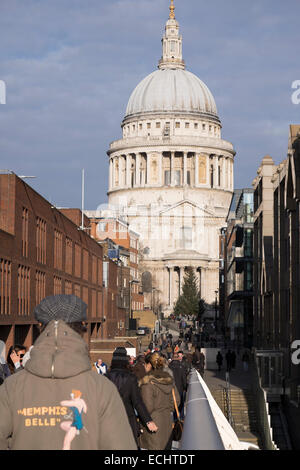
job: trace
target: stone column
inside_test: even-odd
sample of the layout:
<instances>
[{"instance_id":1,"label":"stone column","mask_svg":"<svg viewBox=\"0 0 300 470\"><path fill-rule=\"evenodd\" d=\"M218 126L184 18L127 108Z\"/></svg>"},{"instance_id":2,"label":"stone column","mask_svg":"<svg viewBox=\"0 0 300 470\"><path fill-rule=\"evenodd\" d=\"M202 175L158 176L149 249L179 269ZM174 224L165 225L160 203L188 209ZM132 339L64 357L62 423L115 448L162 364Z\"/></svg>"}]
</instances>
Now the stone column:
<instances>
[{"instance_id":1,"label":"stone column","mask_svg":"<svg viewBox=\"0 0 300 470\"><path fill-rule=\"evenodd\" d=\"M120 156L118 157L119 169L119 187L122 187L123 186L122 179L122 157Z\"/></svg>"},{"instance_id":2,"label":"stone column","mask_svg":"<svg viewBox=\"0 0 300 470\"><path fill-rule=\"evenodd\" d=\"M218 180L219 180L218 163L218 157L219 156L215 155L213 161L214 159L214 172L215 176L214 181L214 186L215 188L219 187Z\"/></svg>"},{"instance_id":3,"label":"stone column","mask_svg":"<svg viewBox=\"0 0 300 470\"><path fill-rule=\"evenodd\" d=\"M177 296L181 295L180 294L180 268L181 267L177 266L173 268L175 269L173 270L177 273L178 279L178 283ZM176 275L175 277L175 284L176 282ZM176 290L175 291L176 293Z\"/></svg>"},{"instance_id":4,"label":"stone column","mask_svg":"<svg viewBox=\"0 0 300 470\"><path fill-rule=\"evenodd\" d=\"M195 163L195 185L196 187L199 186L199 155L195 153L194 155Z\"/></svg>"},{"instance_id":5,"label":"stone column","mask_svg":"<svg viewBox=\"0 0 300 470\"><path fill-rule=\"evenodd\" d=\"M122 158L122 172L123 176L122 177L122 181L123 187L126 187L127 182L126 178L127 178L126 159L126 155L123 155Z\"/></svg>"},{"instance_id":6,"label":"stone column","mask_svg":"<svg viewBox=\"0 0 300 470\"><path fill-rule=\"evenodd\" d=\"M210 159L208 153L206 156L206 183L209 188L210 186Z\"/></svg>"},{"instance_id":7,"label":"stone column","mask_svg":"<svg viewBox=\"0 0 300 470\"><path fill-rule=\"evenodd\" d=\"M135 186L139 187L140 185L140 159L141 155L140 153L136 153L136 166L135 170L136 170L135 182Z\"/></svg>"},{"instance_id":8,"label":"stone column","mask_svg":"<svg viewBox=\"0 0 300 470\"><path fill-rule=\"evenodd\" d=\"M230 184L229 186L230 176L229 174L230 170L229 163L229 158L226 158L226 188L228 191Z\"/></svg>"},{"instance_id":9,"label":"stone column","mask_svg":"<svg viewBox=\"0 0 300 470\"><path fill-rule=\"evenodd\" d=\"M222 188L225 189L226 187L226 171L225 162L225 158L223 155L222 160Z\"/></svg>"},{"instance_id":10,"label":"stone column","mask_svg":"<svg viewBox=\"0 0 300 470\"><path fill-rule=\"evenodd\" d=\"M163 153L161 152L159 156L159 160L158 171L159 174L158 179L158 184L161 186L163 186L164 182L163 175Z\"/></svg>"},{"instance_id":11,"label":"stone column","mask_svg":"<svg viewBox=\"0 0 300 470\"><path fill-rule=\"evenodd\" d=\"M201 267L199 267L198 266L197 271L199 274L199 294L201 298L202 296L202 292L201 277Z\"/></svg>"},{"instance_id":12,"label":"stone column","mask_svg":"<svg viewBox=\"0 0 300 470\"><path fill-rule=\"evenodd\" d=\"M146 171L145 180L145 184L149 185L150 181L150 156L147 152L146 157Z\"/></svg>"},{"instance_id":13,"label":"stone column","mask_svg":"<svg viewBox=\"0 0 300 470\"><path fill-rule=\"evenodd\" d=\"M180 286L179 291L180 295L182 294L182 290L184 277L185 268L184 267L180 267L179 270L180 282Z\"/></svg>"},{"instance_id":14,"label":"stone column","mask_svg":"<svg viewBox=\"0 0 300 470\"><path fill-rule=\"evenodd\" d=\"M131 172L131 156L132 155L128 154L126 156L126 186L129 188L131 184L130 182Z\"/></svg>"},{"instance_id":15,"label":"stone column","mask_svg":"<svg viewBox=\"0 0 300 470\"><path fill-rule=\"evenodd\" d=\"M111 190L113 186L112 180L113 168L113 161L111 157L109 160L109 190Z\"/></svg>"},{"instance_id":16,"label":"stone column","mask_svg":"<svg viewBox=\"0 0 300 470\"><path fill-rule=\"evenodd\" d=\"M170 174L171 182L171 186L174 186L175 185L175 181L174 164L175 156L175 152L171 152L171 160L170 164L171 176Z\"/></svg>"},{"instance_id":17,"label":"stone column","mask_svg":"<svg viewBox=\"0 0 300 470\"><path fill-rule=\"evenodd\" d=\"M172 298L172 267L168 266L167 267L167 268L169 272L169 278L168 295L168 305L171 306Z\"/></svg>"},{"instance_id":18,"label":"stone column","mask_svg":"<svg viewBox=\"0 0 300 470\"><path fill-rule=\"evenodd\" d=\"M186 186L187 184L187 152L183 152L183 185Z\"/></svg>"},{"instance_id":19,"label":"stone column","mask_svg":"<svg viewBox=\"0 0 300 470\"><path fill-rule=\"evenodd\" d=\"M233 181L231 180L233 180L232 176L233 178L232 169L232 161L233 160L229 159L230 175L230 190L232 190L233 185Z\"/></svg>"},{"instance_id":20,"label":"stone column","mask_svg":"<svg viewBox=\"0 0 300 470\"><path fill-rule=\"evenodd\" d=\"M178 275L176 275L175 274L175 270L177 274L177 269L174 266L173 268L173 276L172 274L173 279L172 296L171 302L171 306L173 306L175 301L177 300L178 296L179 289L178 282L179 280Z\"/></svg>"},{"instance_id":21,"label":"stone column","mask_svg":"<svg viewBox=\"0 0 300 470\"><path fill-rule=\"evenodd\" d=\"M204 299L206 299L206 285L208 281L207 279L206 272L207 271L206 268L202 267L201 270L200 274L201 290L201 297Z\"/></svg>"},{"instance_id":22,"label":"stone column","mask_svg":"<svg viewBox=\"0 0 300 470\"><path fill-rule=\"evenodd\" d=\"M113 188L117 187L116 186L116 167L117 157L114 157L113 160Z\"/></svg>"}]
</instances>

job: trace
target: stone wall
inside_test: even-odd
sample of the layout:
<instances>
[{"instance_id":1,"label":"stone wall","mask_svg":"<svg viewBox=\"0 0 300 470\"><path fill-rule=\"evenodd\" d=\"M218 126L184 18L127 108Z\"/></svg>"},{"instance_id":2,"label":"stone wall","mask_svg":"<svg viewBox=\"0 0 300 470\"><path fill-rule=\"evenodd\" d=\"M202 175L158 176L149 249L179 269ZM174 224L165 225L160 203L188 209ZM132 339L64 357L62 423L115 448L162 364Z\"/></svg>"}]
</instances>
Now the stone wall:
<instances>
[{"instance_id":1,"label":"stone wall","mask_svg":"<svg viewBox=\"0 0 300 470\"><path fill-rule=\"evenodd\" d=\"M92 362L94 362L101 357L105 363L109 365L111 364L112 356L114 351L117 347L134 348L138 351L138 337L119 337L109 340L92 339L90 343L90 357Z\"/></svg>"}]
</instances>

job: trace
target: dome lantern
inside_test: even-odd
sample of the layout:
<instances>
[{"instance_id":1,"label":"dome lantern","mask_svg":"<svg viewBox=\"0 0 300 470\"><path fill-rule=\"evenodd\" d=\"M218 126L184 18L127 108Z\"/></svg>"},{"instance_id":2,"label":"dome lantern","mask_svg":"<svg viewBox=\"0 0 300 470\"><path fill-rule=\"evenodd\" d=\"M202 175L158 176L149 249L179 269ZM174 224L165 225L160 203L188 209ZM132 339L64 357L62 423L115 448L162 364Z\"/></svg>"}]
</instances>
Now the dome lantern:
<instances>
[{"instance_id":1,"label":"dome lantern","mask_svg":"<svg viewBox=\"0 0 300 470\"><path fill-rule=\"evenodd\" d=\"M171 68L172 69L185 69L185 63L182 57L182 37L179 33L179 23L176 21L174 12L175 8L174 4L172 0L170 8L170 13L169 18L166 24L165 33L162 39L162 57L159 62L158 68L161 69Z\"/></svg>"}]
</instances>

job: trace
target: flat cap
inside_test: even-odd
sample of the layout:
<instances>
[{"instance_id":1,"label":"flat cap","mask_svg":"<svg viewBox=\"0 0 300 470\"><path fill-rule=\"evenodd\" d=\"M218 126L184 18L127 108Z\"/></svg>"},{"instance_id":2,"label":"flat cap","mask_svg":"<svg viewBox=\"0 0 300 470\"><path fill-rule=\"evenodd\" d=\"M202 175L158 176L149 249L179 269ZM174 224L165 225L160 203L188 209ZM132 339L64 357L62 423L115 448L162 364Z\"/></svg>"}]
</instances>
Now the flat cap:
<instances>
[{"instance_id":1,"label":"flat cap","mask_svg":"<svg viewBox=\"0 0 300 470\"><path fill-rule=\"evenodd\" d=\"M63 295L59 295L49 296L43 299L39 305L35 307L34 312L35 319L42 324L46 324L53 320L62 320L67 323L79 322L87 320L87 304L75 295Z\"/></svg>"}]
</instances>

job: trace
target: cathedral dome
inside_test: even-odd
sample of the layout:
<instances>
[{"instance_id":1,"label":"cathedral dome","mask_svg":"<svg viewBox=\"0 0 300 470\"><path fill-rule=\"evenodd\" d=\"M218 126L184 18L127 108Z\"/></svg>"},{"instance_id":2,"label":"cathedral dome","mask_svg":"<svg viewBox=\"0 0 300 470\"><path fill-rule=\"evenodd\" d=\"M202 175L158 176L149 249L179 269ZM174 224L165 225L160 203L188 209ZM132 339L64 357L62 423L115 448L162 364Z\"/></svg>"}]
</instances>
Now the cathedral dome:
<instances>
[{"instance_id":1,"label":"cathedral dome","mask_svg":"<svg viewBox=\"0 0 300 470\"><path fill-rule=\"evenodd\" d=\"M163 68L152 73L140 82L134 90L130 97L126 111L125 119L137 114L154 113L172 113L195 114L218 120L217 110L214 98L207 86L195 75L189 71L178 68Z\"/></svg>"}]
</instances>

